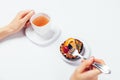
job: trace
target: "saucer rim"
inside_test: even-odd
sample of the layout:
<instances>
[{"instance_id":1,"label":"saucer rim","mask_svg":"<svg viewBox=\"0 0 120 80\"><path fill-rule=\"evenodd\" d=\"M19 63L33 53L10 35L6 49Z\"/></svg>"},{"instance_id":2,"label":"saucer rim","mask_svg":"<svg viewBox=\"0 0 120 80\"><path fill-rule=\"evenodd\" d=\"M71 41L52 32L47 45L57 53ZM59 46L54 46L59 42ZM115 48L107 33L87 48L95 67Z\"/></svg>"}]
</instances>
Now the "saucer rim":
<instances>
[{"instance_id":1,"label":"saucer rim","mask_svg":"<svg viewBox=\"0 0 120 80\"><path fill-rule=\"evenodd\" d=\"M39 40L40 38L40 37L34 30L31 25L25 29L25 34L28 39L35 44L41 46L48 46L48 45L53 43L53 42L57 40L57 39L61 34L61 29L55 26L53 30L53 28L50 28L55 32L51 39L47 39L44 41L41 40L38 42L39 41L34 41L36 40L32 38L33 36L34 35L37 37L39 37ZM29 35L32 34L31 36ZM35 37L34 36L34 38L35 38ZM36 39L37 39L38 38L36 38ZM43 38L41 38L41 39L42 39ZM34 33L34 34L33 34L33 33Z\"/></svg>"}]
</instances>

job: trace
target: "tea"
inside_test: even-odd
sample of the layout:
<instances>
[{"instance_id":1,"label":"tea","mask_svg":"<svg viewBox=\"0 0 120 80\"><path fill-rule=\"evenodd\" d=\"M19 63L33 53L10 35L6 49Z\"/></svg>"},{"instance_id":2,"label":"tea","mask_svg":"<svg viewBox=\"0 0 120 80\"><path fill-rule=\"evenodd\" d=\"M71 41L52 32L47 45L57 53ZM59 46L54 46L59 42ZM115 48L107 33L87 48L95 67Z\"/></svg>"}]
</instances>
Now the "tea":
<instances>
[{"instance_id":1,"label":"tea","mask_svg":"<svg viewBox=\"0 0 120 80\"><path fill-rule=\"evenodd\" d=\"M44 39L48 39L52 38L53 34L53 32L51 28L51 19L47 14L43 13L36 13L38 14L34 14L30 19L30 22L33 29L40 37Z\"/></svg>"},{"instance_id":2,"label":"tea","mask_svg":"<svg viewBox=\"0 0 120 80\"><path fill-rule=\"evenodd\" d=\"M49 22L49 19L47 17L43 16L40 16L38 17L33 20L33 24L34 24L39 27L41 27L45 25Z\"/></svg>"}]
</instances>

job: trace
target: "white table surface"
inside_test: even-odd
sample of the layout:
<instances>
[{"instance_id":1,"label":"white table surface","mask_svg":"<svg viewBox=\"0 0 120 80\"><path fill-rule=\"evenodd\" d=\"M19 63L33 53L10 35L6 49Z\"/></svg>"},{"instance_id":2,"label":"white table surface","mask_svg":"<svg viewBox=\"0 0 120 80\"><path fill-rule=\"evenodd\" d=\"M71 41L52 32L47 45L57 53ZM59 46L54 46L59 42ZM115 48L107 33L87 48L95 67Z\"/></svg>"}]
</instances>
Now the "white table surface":
<instances>
[{"instance_id":1,"label":"white table surface","mask_svg":"<svg viewBox=\"0 0 120 80\"><path fill-rule=\"evenodd\" d=\"M40 47L34 44L29 40L28 40L24 34L24 31L22 31L5 39L1 41L0 42L0 80L69 80L69 78L77 66L73 66L66 63L60 58L59 54L59 49L60 43L69 37L77 36L85 40L89 45L92 51L92 55L93 55L98 58L105 60L105 61L110 67L112 71L112 75L101 75L99 80L117 80L119 79L120 65L119 61L120 59L120 50L119 52L120 38L119 36L120 32L120 1L118 0L28 0L1 0L0 3L0 11L1 9L0 18L0 27L2 27L10 22L20 10L31 9L35 10L36 13L40 12L44 12L50 14L52 20L56 26L61 28L62 32L62 34L58 39L57 41L47 47Z\"/></svg>"}]
</instances>

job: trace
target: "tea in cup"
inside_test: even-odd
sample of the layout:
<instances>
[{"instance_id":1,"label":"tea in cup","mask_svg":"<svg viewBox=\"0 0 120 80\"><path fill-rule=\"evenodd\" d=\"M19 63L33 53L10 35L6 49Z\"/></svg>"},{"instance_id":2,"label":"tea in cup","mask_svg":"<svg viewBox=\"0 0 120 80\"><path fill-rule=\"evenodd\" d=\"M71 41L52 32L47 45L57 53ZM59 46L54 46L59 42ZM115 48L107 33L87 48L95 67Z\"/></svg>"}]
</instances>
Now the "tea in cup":
<instances>
[{"instance_id":1,"label":"tea in cup","mask_svg":"<svg viewBox=\"0 0 120 80\"><path fill-rule=\"evenodd\" d=\"M43 13L36 13L38 14L34 14L31 18L30 21L33 29L39 36L40 34L40 38L41 37L44 39L50 39L53 35L54 33L51 28L51 20L49 16L47 14Z\"/></svg>"}]
</instances>

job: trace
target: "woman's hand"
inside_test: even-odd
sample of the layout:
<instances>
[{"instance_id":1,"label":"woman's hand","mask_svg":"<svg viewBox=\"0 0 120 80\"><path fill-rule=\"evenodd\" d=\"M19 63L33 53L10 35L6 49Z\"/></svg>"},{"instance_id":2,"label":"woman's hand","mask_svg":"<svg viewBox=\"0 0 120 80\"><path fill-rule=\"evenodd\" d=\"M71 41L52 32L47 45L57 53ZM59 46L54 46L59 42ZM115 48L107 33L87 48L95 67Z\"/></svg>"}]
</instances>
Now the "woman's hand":
<instances>
[{"instance_id":1,"label":"woman's hand","mask_svg":"<svg viewBox=\"0 0 120 80\"><path fill-rule=\"evenodd\" d=\"M92 57L88 60L83 60L81 64L75 71L71 77L71 79L69 80L98 80L98 76L101 72L97 69L92 66L93 63L96 62L100 63L101 64L105 64L103 60L97 59L96 59L93 57Z\"/></svg>"},{"instance_id":2,"label":"woman's hand","mask_svg":"<svg viewBox=\"0 0 120 80\"><path fill-rule=\"evenodd\" d=\"M20 31L20 30L26 26L30 25L29 24L29 21L31 17L34 13L34 11L30 10L27 10L19 12L16 16L12 21L11 23L10 23L6 26L2 28L0 28L0 40L10 35Z\"/></svg>"},{"instance_id":3,"label":"woman's hand","mask_svg":"<svg viewBox=\"0 0 120 80\"><path fill-rule=\"evenodd\" d=\"M29 21L31 17L34 13L34 11L30 10L27 10L19 12L16 16L12 21L11 23L6 26L13 32L11 33L15 33L21 30L23 27L28 26L29 22Z\"/></svg>"}]
</instances>

